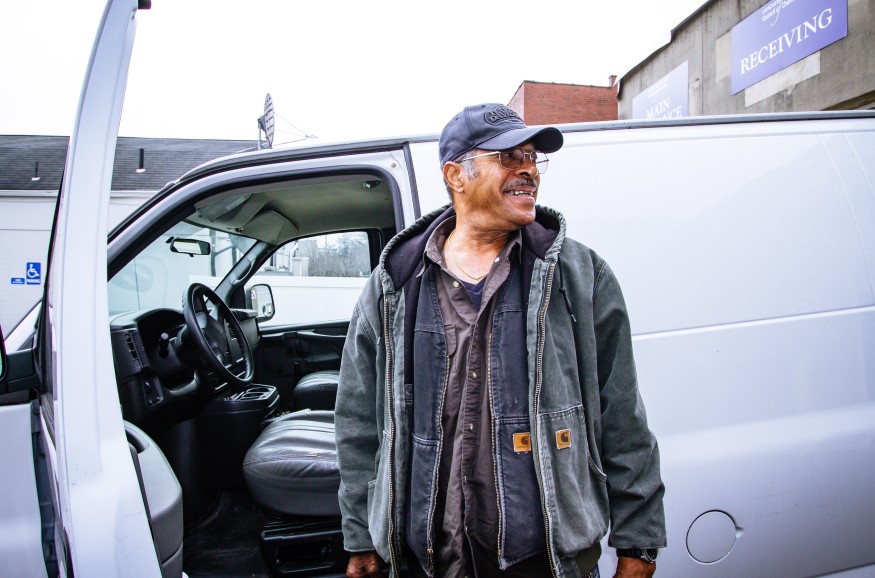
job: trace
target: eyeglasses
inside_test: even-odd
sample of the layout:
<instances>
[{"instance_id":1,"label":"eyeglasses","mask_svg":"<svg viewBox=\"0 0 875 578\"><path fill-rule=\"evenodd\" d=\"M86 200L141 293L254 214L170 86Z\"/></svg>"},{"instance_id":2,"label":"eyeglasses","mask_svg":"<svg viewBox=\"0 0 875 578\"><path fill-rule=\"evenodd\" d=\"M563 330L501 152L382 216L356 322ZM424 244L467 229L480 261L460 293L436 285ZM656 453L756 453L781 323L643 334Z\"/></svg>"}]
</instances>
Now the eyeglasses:
<instances>
[{"instance_id":1,"label":"eyeglasses","mask_svg":"<svg viewBox=\"0 0 875 578\"><path fill-rule=\"evenodd\" d=\"M547 172L549 160L545 153L535 151L527 152L519 148L515 148L509 150L499 151L495 151L466 157L461 160L465 160L494 155L498 155L499 164L504 168L508 170L517 170L521 168L527 159L535 166L539 174L543 174Z\"/></svg>"}]
</instances>

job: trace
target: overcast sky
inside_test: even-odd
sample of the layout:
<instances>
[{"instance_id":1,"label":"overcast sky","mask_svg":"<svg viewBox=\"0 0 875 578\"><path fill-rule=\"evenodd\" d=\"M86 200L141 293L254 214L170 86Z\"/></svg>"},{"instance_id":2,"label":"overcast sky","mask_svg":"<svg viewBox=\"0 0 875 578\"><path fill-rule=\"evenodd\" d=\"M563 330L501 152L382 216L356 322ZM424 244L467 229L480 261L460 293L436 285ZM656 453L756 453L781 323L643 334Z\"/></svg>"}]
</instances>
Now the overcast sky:
<instances>
[{"instance_id":1,"label":"overcast sky","mask_svg":"<svg viewBox=\"0 0 875 578\"><path fill-rule=\"evenodd\" d=\"M620 76L669 40L671 30L703 4L705 0L628 0L620 2L529 0L430 2L425 1L153 0L153 9L140 13L121 129L122 136L236 139L256 139L256 118L262 113L265 95L271 93L276 111L276 143L289 142L310 134L324 141L438 132L446 121L466 104L509 101L524 80L606 86L611 73ZM104 4L96 0L45 0L37 2L4 0L0 25L0 134L69 135L93 38Z\"/></svg>"}]
</instances>

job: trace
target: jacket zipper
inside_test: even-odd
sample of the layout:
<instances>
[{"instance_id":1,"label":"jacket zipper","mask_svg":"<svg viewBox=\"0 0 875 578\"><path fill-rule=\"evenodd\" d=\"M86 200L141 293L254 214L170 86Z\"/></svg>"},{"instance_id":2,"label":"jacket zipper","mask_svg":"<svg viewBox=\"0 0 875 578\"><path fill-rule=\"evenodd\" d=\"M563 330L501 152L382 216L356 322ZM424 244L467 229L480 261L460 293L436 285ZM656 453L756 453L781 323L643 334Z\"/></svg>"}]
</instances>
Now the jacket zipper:
<instances>
[{"instance_id":1,"label":"jacket zipper","mask_svg":"<svg viewBox=\"0 0 875 578\"><path fill-rule=\"evenodd\" d=\"M449 379L450 361L450 356L447 354L446 359L444 384L438 412L438 428L439 434L438 438L437 459L433 479L432 505L428 522L428 549L427 547L428 558L429 574L433 576L434 570L434 551L433 547L434 535L434 517L436 509L437 488L442 451L443 433L443 427L442 423L443 409L446 397Z\"/></svg>"},{"instance_id":2,"label":"jacket zipper","mask_svg":"<svg viewBox=\"0 0 875 578\"><path fill-rule=\"evenodd\" d=\"M395 429L393 387L393 353L390 340L389 321L389 315L390 305L388 295L384 299L384 338L386 342L386 350L387 354L386 369L389 421L389 438L390 436L388 455L389 495L389 545L392 571L398 576L398 568L395 547L395 525L394 458Z\"/></svg>"},{"instance_id":3,"label":"jacket zipper","mask_svg":"<svg viewBox=\"0 0 875 578\"><path fill-rule=\"evenodd\" d=\"M489 390L490 418L491 436L491 445L493 460L493 469L497 510L498 514L498 537L496 546L499 563L501 564L503 536L504 531L503 520L499 490L497 466L497 454L495 428L495 417L491 371L492 349L492 333L490 332L487 342L487 386Z\"/></svg>"},{"instance_id":4,"label":"jacket zipper","mask_svg":"<svg viewBox=\"0 0 875 578\"><path fill-rule=\"evenodd\" d=\"M540 451L538 431L539 398L543 377L542 370L543 354L545 339L545 321L547 308L549 304L555 266L555 262L551 262L548 269L543 303L539 312L538 321L538 335L536 369L536 385L533 406L534 410L532 432L534 459L541 497L542 511L544 518L548 560L552 576L556 578L556 575L550 537L550 526L546 503L543 474L540 463Z\"/></svg>"}]
</instances>

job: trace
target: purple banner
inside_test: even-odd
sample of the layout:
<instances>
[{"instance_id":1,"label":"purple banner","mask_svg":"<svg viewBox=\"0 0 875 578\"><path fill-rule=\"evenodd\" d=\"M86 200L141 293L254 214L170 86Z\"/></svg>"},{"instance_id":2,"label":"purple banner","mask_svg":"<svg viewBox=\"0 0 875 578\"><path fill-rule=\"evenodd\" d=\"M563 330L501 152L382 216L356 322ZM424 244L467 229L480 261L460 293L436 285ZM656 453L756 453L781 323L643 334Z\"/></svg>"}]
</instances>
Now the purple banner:
<instances>
[{"instance_id":1,"label":"purple banner","mask_svg":"<svg viewBox=\"0 0 875 578\"><path fill-rule=\"evenodd\" d=\"M688 77L688 62L686 61L636 96L633 100L633 118L667 118L688 116L688 102L689 98Z\"/></svg>"},{"instance_id":2,"label":"purple banner","mask_svg":"<svg viewBox=\"0 0 875 578\"><path fill-rule=\"evenodd\" d=\"M847 0L771 0L732 29L731 43L732 58L731 91L733 95L848 35L848 13Z\"/></svg>"}]
</instances>

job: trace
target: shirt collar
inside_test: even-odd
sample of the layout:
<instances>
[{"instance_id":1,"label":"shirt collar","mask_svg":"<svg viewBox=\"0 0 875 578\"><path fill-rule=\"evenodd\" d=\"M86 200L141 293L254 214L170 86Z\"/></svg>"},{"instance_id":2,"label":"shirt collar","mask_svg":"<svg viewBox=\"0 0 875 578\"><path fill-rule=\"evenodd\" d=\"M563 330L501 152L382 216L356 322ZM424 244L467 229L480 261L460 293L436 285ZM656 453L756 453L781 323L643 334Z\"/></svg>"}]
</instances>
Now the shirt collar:
<instances>
[{"instance_id":1,"label":"shirt collar","mask_svg":"<svg viewBox=\"0 0 875 578\"><path fill-rule=\"evenodd\" d=\"M456 222L456 216L447 219L435 228L428 240L424 252L424 260L428 260L442 268L447 268L444 262L443 250L447 239L455 228ZM521 259L522 234L520 229L509 235L507 242L498 255L498 259L509 259L515 256L519 263ZM417 276L422 275L422 270L420 270Z\"/></svg>"}]
</instances>

